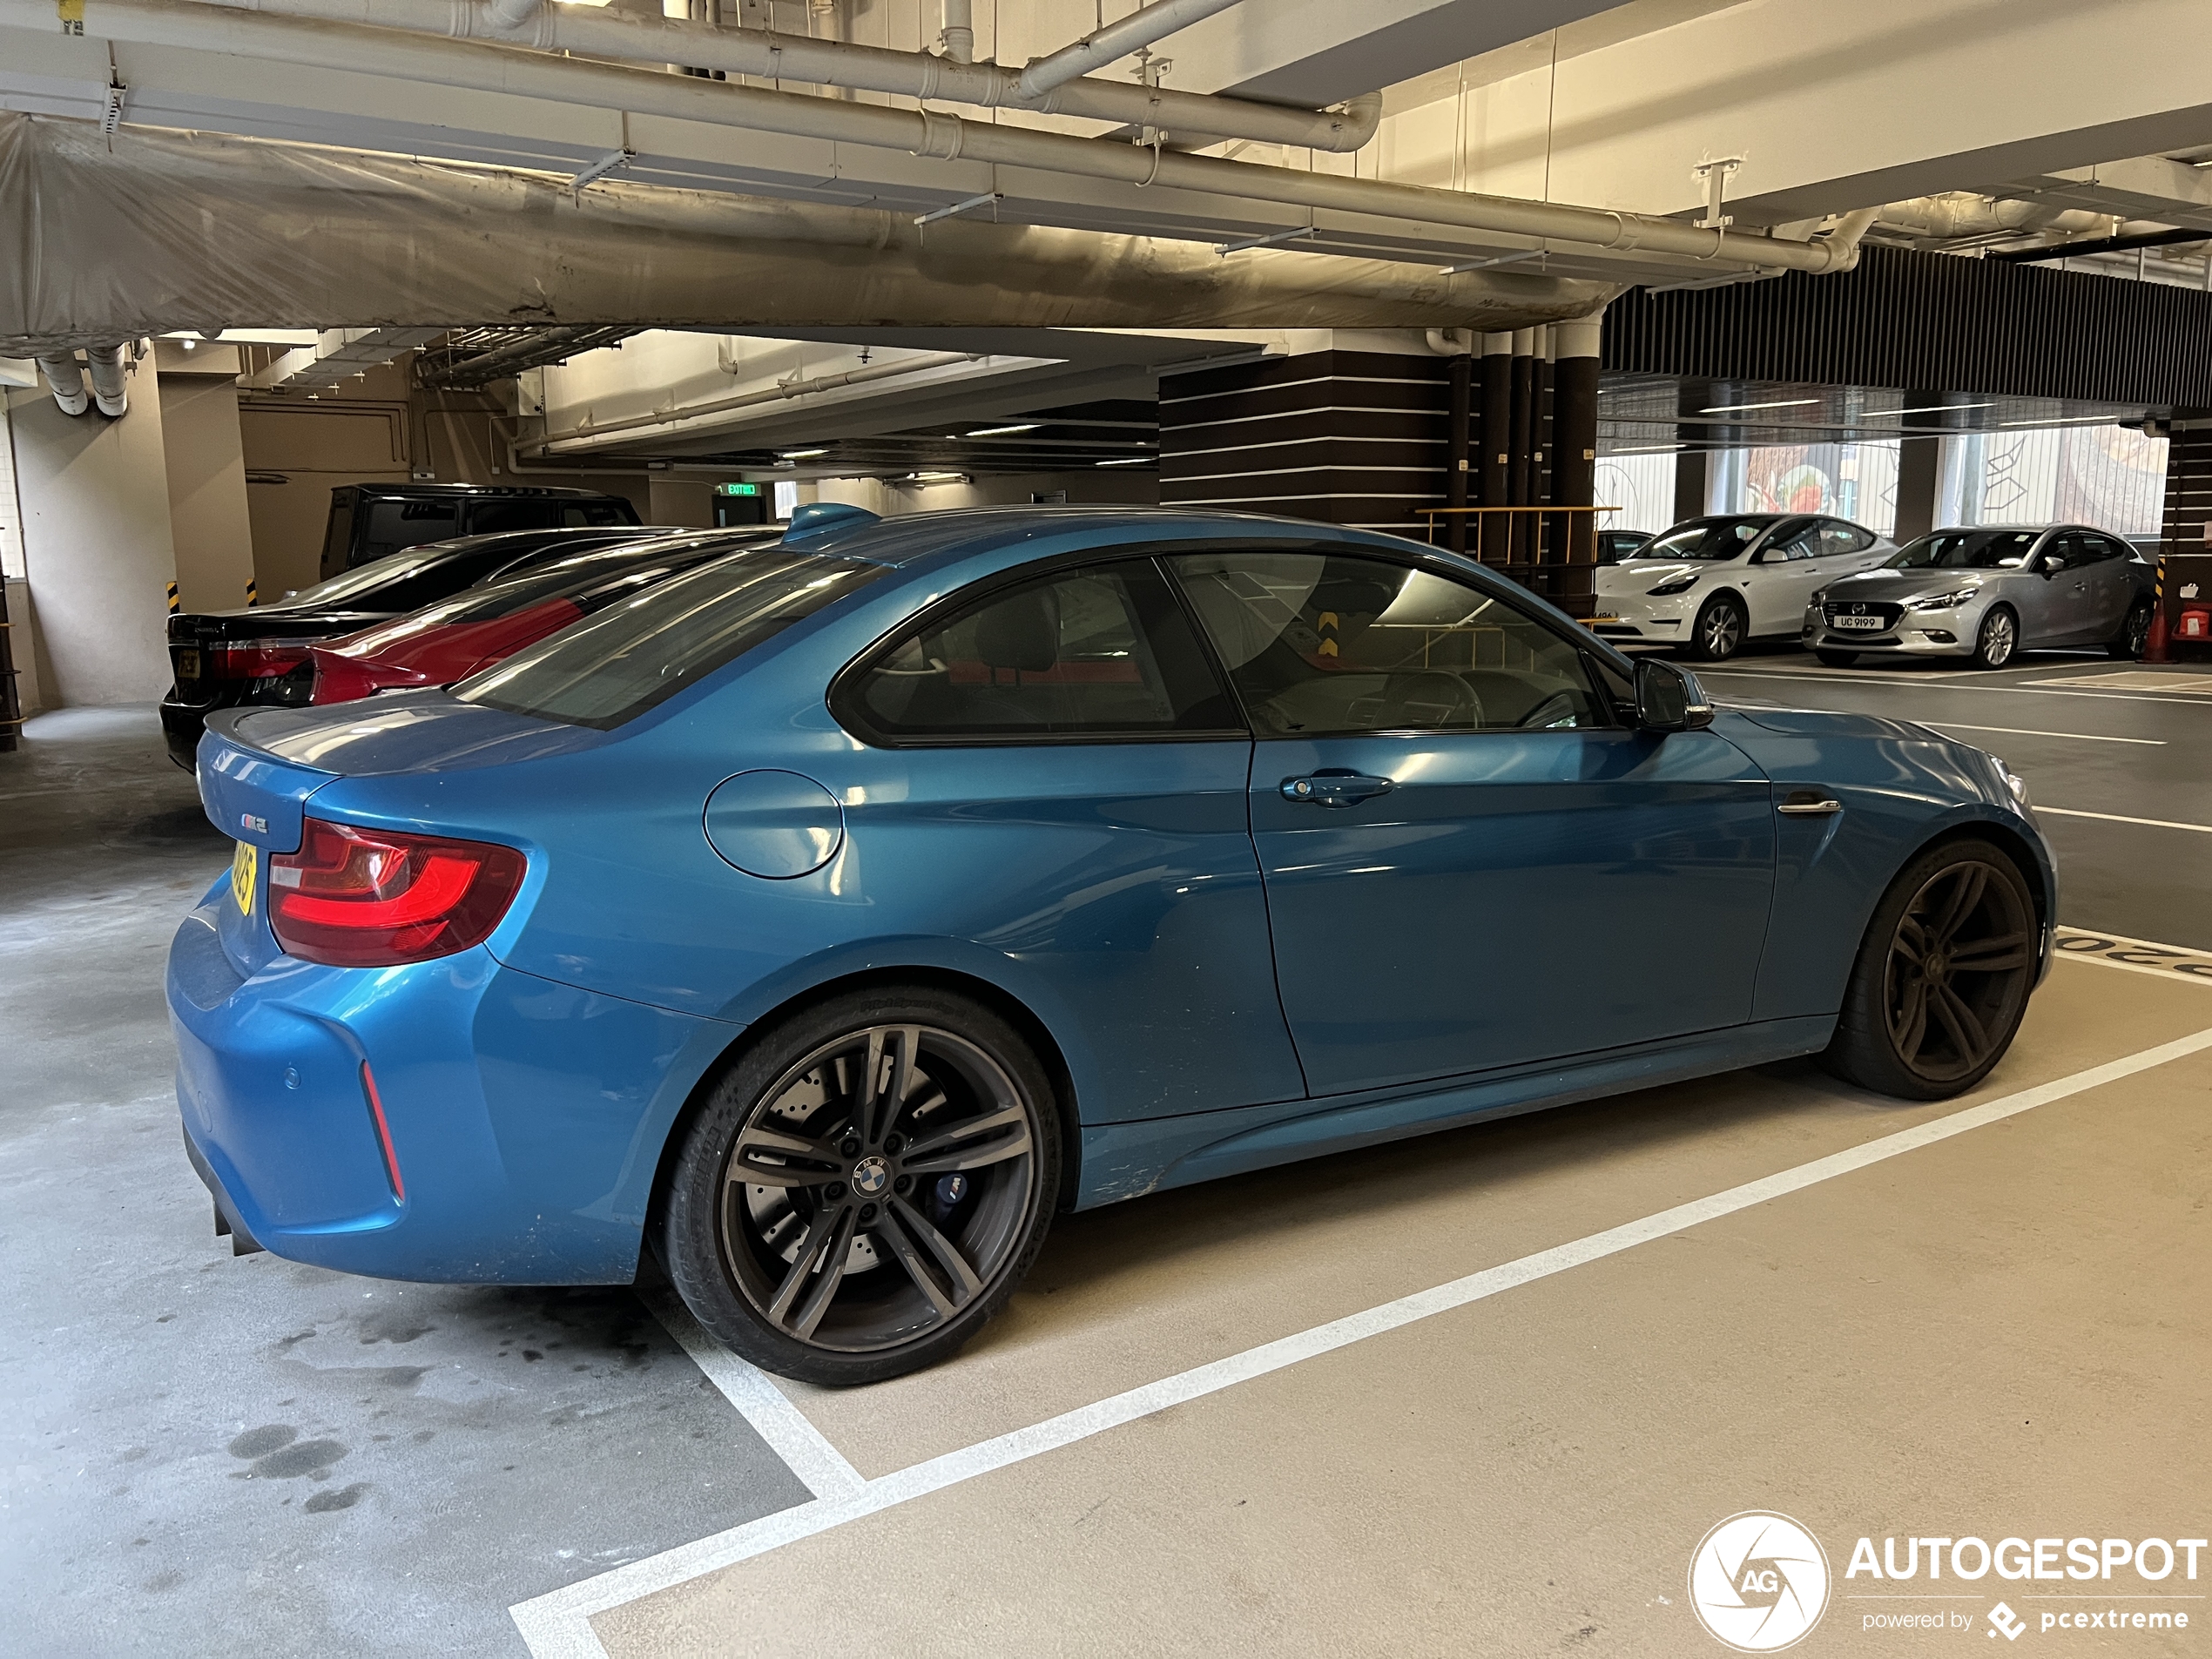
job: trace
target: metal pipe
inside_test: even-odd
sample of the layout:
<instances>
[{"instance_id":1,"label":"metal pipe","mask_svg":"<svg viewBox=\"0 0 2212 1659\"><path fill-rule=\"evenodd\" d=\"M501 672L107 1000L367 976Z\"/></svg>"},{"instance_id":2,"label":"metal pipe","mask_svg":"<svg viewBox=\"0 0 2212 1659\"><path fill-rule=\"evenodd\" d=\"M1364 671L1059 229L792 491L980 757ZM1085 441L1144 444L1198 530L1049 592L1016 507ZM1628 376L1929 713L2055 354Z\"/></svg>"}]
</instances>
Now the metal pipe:
<instances>
[{"instance_id":1,"label":"metal pipe","mask_svg":"<svg viewBox=\"0 0 2212 1659\"><path fill-rule=\"evenodd\" d=\"M1602 209L1541 203L1192 155L1008 125L993 125L928 110L907 111L559 58L483 44L407 36L387 30L258 15L200 0L82 0L85 33L99 38L200 50L373 74L901 151L937 159L969 159L1141 185L1159 185L1606 249L1683 255L1721 267L1817 273L1851 269L1858 260L1858 236L1876 210L1846 215L1831 236L1803 243ZM51 26L45 0L0 0L0 24L33 30Z\"/></svg>"},{"instance_id":2,"label":"metal pipe","mask_svg":"<svg viewBox=\"0 0 2212 1659\"><path fill-rule=\"evenodd\" d=\"M966 65L973 64L974 36L971 0L941 0L941 28L938 43L941 55L953 63Z\"/></svg>"},{"instance_id":3,"label":"metal pipe","mask_svg":"<svg viewBox=\"0 0 2212 1659\"><path fill-rule=\"evenodd\" d=\"M213 0L226 9L459 38L477 38L640 64L672 64L766 79L890 93L925 100L1008 107L1163 128L1175 133L1243 138L1345 153L1371 140L1380 118L1380 97L1351 100L1342 111L1316 111L1100 80L1076 79L1033 98L1020 91L1021 70L972 63L973 24L957 17L946 27L966 31L965 57L857 45L843 40L841 23L816 37L698 24L608 8L522 3L522 0ZM965 0L950 0L961 14Z\"/></svg>"},{"instance_id":4,"label":"metal pipe","mask_svg":"<svg viewBox=\"0 0 2212 1659\"><path fill-rule=\"evenodd\" d=\"M123 361L124 346L118 344L89 346L85 349L87 369L96 406L104 415L120 418L127 410L128 399L125 365Z\"/></svg>"},{"instance_id":5,"label":"metal pipe","mask_svg":"<svg viewBox=\"0 0 2212 1659\"><path fill-rule=\"evenodd\" d=\"M1158 0L1042 58L1032 60L1021 73L1020 86L1024 97L1034 99L1057 87L1125 57L1193 24L1238 3L1238 0Z\"/></svg>"},{"instance_id":6,"label":"metal pipe","mask_svg":"<svg viewBox=\"0 0 2212 1659\"><path fill-rule=\"evenodd\" d=\"M833 374L779 382L772 388L685 407L679 412L631 417L603 423L589 423L547 435L532 448L538 455L551 453L556 444L575 446L579 440L595 439L623 431L686 427L709 416L740 408L773 403L839 388L901 377L982 360L987 353L935 353Z\"/></svg>"},{"instance_id":7,"label":"metal pipe","mask_svg":"<svg viewBox=\"0 0 2212 1659\"><path fill-rule=\"evenodd\" d=\"M37 365L58 407L64 414L73 416L83 415L91 405L83 374L73 351L45 354L37 359Z\"/></svg>"}]
</instances>

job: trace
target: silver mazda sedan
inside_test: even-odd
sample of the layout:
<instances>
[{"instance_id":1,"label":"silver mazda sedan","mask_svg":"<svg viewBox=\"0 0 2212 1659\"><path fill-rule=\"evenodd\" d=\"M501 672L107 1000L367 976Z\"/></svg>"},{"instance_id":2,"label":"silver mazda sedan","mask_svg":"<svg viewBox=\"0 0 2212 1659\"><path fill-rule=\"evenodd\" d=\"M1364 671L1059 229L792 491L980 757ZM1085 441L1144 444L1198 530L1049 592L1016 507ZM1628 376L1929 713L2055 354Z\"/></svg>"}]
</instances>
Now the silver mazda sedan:
<instances>
[{"instance_id":1,"label":"silver mazda sedan","mask_svg":"<svg viewBox=\"0 0 2212 1659\"><path fill-rule=\"evenodd\" d=\"M2150 625L2155 571L2127 542L2087 526L1979 526L1941 529L1913 541L1879 567L1831 582L1812 596L1803 622L1803 640L1828 666L1849 666L1863 656L1967 657L1982 668L2001 668L2024 648L2104 646L2117 658L2140 657Z\"/></svg>"}]
</instances>

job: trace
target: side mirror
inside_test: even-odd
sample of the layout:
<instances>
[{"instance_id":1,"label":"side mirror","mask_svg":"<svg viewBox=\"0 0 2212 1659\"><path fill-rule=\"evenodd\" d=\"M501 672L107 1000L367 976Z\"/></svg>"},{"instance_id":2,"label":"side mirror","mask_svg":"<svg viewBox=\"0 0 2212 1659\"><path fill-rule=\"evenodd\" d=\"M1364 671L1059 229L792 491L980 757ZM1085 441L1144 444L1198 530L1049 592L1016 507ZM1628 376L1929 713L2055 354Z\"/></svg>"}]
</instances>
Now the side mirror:
<instances>
[{"instance_id":1,"label":"side mirror","mask_svg":"<svg viewBox=\"0 0 2212 1659\"><path fill-rule=\"evenodd\" d=\"M1634 682L1638 727L1647 732L1663 732L1703 729L1712 724L1714 710L1695 677L1674 663L1650 657L1640 657L1635 663Z\"/></svg>"}]
</instances>

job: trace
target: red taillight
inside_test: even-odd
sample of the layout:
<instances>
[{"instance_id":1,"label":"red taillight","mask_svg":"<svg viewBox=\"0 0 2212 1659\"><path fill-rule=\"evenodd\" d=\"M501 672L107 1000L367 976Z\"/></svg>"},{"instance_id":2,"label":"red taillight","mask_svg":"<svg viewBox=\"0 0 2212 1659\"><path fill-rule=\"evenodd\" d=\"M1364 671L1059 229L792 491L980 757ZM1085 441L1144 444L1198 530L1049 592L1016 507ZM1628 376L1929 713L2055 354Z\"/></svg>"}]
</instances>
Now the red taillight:
<instances>
[{"instance_id":1,"label":"red taillight","mask_svg":"<svg viewBox=\"0 0 2212 1659\"><path fill-rule=\"evenodd\" d=\"M277 939L289 955L341 967L388 967L450 954L482 942L497 925L521 885L527 864L523 853L508 846L452 839L362 828L307 818L298 853L271 855L268 914Z\"/></svg>"},{"instance_id":2,"label":"red taillight","mask_svg":"<svg viewBox=\"0 0 2212 1659\"><path fill-rule=\"evenodd\" d=\"M291 673L310 661L310 646L305 642L264 640L235 644L212 651L206 671L207 677L223 679L250 679L282 677Z\"/></svg>"}]
</instances>

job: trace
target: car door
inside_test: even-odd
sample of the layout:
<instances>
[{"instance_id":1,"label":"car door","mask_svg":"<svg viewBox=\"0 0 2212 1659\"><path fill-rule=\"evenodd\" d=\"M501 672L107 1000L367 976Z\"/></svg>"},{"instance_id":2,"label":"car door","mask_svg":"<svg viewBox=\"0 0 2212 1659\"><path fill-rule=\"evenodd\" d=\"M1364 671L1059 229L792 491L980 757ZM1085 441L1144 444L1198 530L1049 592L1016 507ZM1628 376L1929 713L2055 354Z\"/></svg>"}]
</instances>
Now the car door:
<instances>
[{"instance_id":1,"label":"car door","mask_svg":"<svg viewBox=\"0 0 2212 1659\"><path fill-rule=\"evenodd\" d=\"M919 938L1013 976L1094 1084L1080 1104L1086 1124L1301 1098L1305 1089L1276 994L1264 892L1249 830L1250 735L1166 577L1149 558L1123 556L954 593L839 677L830 710L859 742L819 779L844 806L854 901L895 901Z\"/></svg>"},{"instance_id":2,"label":"car door","mask_svg":"<svg viewBox=\"0 0 2212 1659\"><path fill-rule=\"evenodd\" d=\"M2089 597L2093 616L2087 643L2102 644L2118 637L2136 594L2136 583L2131 572L2132 550L2115 537L2085 532L2080 539L2096 551L2095 562L2087 567L2090 588Z\"/></svg>"},{"instance_id":3,"label":"car door","mask_svg":"<svg viewBox=\"0 0 2212 1659\"><path fill-rule=\"evenodd\" d=\"M1744 586L1750 614L1750 632L1756 636L1798 633L1811 594L1820 587L1824 571L1817 556L1820 544L1820 521L1801 519L1779 525L1753 555L1745 573Z\"/></svg>"},{"instance_id":4,"label":"car door","mask_svg":"<svg viewBox=\"0 0 2212 1659\"><path fill-rule=\"evenodd\" d=\"M2067 529L2048 536L2030 566L2033 579L2011 585L2019 590L2023 646L2060 646L2080 643L2091 637L2090 564L2094 560L2080 533Z\"/></svg>"},{"instance_id":5,"label":"car door","mask_svg":"<svg viewBox=\"0 0 2212 1659\"><path fill-rule=\"evenodd\" d=\"M1256 737L1250 812L1265 887L1281 1001L1312 1093L1338 1093L1542 1061L1730 1026L1747 1020L1771 894L1776 841L1767 779L1743 752L1710 730L1655 737L1620 725L1612 697L1593 682L1587 645L1495 579L1357 551L1197 553L1169 559L1230 674Z\"/></svg>"}]
</instances>

